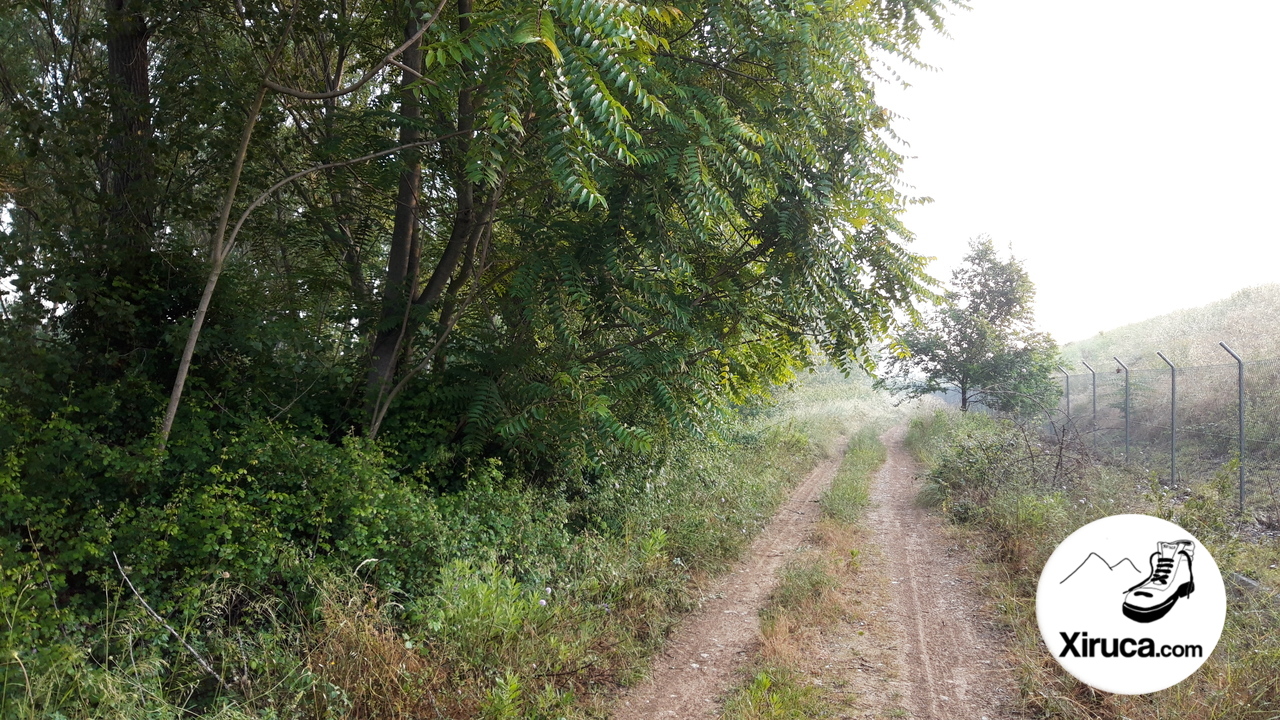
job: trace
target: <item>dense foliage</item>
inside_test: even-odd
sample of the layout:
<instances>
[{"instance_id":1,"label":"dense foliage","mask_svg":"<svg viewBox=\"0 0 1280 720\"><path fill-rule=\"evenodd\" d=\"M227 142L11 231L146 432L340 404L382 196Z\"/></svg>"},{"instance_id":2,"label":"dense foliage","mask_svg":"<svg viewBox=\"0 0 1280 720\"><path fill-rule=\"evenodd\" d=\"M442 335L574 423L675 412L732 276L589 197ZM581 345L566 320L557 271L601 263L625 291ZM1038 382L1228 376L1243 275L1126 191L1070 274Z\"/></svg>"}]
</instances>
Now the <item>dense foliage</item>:
<instances>
[{"instance_id":1,"label":"dense foliage","mask_svg":"<svg viewBox=\"0 0 1280 720\"><path fill-rule=\"evenodd\" d=\"M1050 378L1056 364L1057 346L1048 335L1034 330L1034 286L1021 263L1014 257L1002 261L989 238L983 237L972 241L963 265L953 272L952 287L944 296L944 303L930 314L923 325L907 329L900 338L900 353L889 356L884 385L912 399L939 391L957 393L961 411L967 411L973 402L998 411L1043 411L1051 407L1060 390Z\"/></svg>"},{"instance_id":2,"label":"dense foliage","mask_svg":"<svg viewBox=\"0 0 1280 720\"><path fill-rule=\"evenodd\" d=\"M0 5L0 522L7 624L0 628L2 653L29 652L75 630L94 637L121 576L113 552L164 614L193 608L199 584L224 575L259 588L304 589L315 566L351 567L377 557L379 587L424 593L447 562L482 550L518 574L535 572L520 557L555 555L530 528L533 501L572 503L647 472L671 444L706 430L715 415L757 397L821 354L843 369L869 365L869 351L926 292L922 259L906 250L893 180L901 159L885 142L889 112L875 102L872 80L887 59L907 60L922 31L940 23L938 0L630 4L593 0L292 3L71 0ZM565 532L620 533L604 513L564 512Z\"/></svg>"}]
</instances>

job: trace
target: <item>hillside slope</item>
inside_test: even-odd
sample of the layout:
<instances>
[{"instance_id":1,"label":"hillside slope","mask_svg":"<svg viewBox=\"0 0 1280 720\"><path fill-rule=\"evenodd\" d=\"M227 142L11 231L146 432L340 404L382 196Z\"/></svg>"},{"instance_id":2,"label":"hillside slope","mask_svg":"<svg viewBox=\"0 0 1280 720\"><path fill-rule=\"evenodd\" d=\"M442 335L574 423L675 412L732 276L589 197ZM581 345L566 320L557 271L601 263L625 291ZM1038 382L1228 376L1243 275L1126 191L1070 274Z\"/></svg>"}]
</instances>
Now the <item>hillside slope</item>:
<instances>
[{"instance_id":1,"label":"hillside slope","mask_svg":"<svg viewBox=\"0 0 1280 720\"><path fill-rule=\"evenodd\" d=\"M1223 340L1247 360L1280 359L1280 283L1245 288L1225 299L1197 308L1181 310L1104 332L1090 339L1068 343L1061 349L1066 364L1075 373L1083 358L1098 367L1098 363L1113 365L1112 356L1118 356L1132 367L1164 367L1154 352L1161 351L1179 366L1228 363L1232 360L1217 344Z\"/></svg>"}]
</instances>

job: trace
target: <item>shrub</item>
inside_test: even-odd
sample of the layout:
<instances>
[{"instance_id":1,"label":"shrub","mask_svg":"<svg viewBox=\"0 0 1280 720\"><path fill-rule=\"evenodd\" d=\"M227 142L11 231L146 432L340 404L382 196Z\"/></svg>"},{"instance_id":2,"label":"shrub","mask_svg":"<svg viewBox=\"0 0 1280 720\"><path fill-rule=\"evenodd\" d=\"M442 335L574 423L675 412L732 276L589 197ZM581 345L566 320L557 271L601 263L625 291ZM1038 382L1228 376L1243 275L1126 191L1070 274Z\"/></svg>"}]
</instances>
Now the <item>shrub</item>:
<instances>
[{"instance_id":1,"label":"shrub","mask_svg":"<svg viewBox=\"0 0 1280 720\"><path fill-rule=\"evenodd\" d=\"M444 715L471 717L570 717L593 691L635 679L678 615L692 606L689 580L722 569L746 544L825 449L810 438L812 428L832 426L815 413L796 423L785 412L709 425L706 435L667 437L650 455L627 460L575 483L535 484L494 461L472 463L445 492L430 467L404 468L382 445L351 437L337 442L286 424L256 423L217 441L216 462L202 467L193 444L176 444L158 471L146 457L85 465L123 485L126 471L169 473L169 492L100 502L91 513L46 513L30 526L12 521L38 507L58 507L71 484L58 485L29 462L39 443L12 446L0 467L10 528L0 559L0 715L23 718L248 717L391 719ZM217 679L132 594L110 556L114 549L139 592L216 672ZM71 434L96 457L94 430L76 425ZM57 537L61 552L50 552L49 539Z\"/></svg>"},{"instance_id":2,"label":"shrub","mask_svg":"<svg viewBox=\"0 0 1280 720\"><path fill-rule=\"evenodd\" d=\"M1235 466L1228 464L1210 480L1193 483L1189 491L1175 493L1130 468L1093 464L1073 446L1037 437L1031 429L972 416L937 415L915 424L916 442L933 449L926 491L935 497L953 520L975 529L974 539L988 551L988 588L1015 634L1013 654L1025 705L1039 715L1068 718L1119 717L1184 717L1235 718L1272 717L1280 707L1275 679L1280 673L1280 608L1274 603L1274 590L1241 592L1230 597L1223 635L1216 650L1198 672L1175 687L1139 698L1093 692L1060 669L1044 652L1034 618L1034 595L1039 573L1052 550L1071 531L1099 517L1125 512L1141 512L1171 519L1195 534L1214 556L1225 577L1243 573L1273 589L1280 581L1280 555L1273 542L1248 542L1233 514Z\"/></svg>"}]
</instances>

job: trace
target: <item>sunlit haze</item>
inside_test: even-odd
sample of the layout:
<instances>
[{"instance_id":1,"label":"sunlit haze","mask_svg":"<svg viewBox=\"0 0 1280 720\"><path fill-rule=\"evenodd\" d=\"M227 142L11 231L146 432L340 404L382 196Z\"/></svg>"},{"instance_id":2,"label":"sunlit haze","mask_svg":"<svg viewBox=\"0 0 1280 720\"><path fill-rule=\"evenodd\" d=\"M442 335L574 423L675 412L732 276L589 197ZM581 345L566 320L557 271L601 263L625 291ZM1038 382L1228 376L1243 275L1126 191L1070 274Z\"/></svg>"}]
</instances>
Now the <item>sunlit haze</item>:
<instances>
[{"instance_id":1,"label":"sunlit haze","mask_svg":"<svg viewBox=\"0 0 1280 720\"><path fill-rule=\"evenodd\" d=\"M881 103L900 115L895 128L909 144L904 180L934 203L911 208L904 220L919 237L912 250L937 258L930 271L944 281L966 252L966 239L984 233L1022 259L1038 289L1036 311L1040 327L1061 343L1084 338L1103 330L1229 296L1242 287L1280 281L1280 257L1275 218L1280 152L1276 96L1280 49L1273 32L1280 23L1280 3L1240 2L1207 5L1179 2L976 0L971 11L959 11L946 23L950 37L927 37L919 58L937 70L908 69L902 74L911 87L881 87Z\"/></svg>"}]
</instances>

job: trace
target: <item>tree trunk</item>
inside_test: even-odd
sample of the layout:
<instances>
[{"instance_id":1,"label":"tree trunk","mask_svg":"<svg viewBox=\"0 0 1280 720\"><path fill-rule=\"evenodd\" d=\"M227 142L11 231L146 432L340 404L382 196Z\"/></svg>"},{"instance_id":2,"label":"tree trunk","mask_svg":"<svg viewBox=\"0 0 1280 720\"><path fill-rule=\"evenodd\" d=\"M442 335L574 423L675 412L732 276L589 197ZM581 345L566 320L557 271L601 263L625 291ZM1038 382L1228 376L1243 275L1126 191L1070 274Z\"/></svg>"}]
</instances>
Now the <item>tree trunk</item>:
<instances>
[{"instance_id":1,"label":"tree trunk","mask_svg":"<svg viewBox=\"0 0 1280 720\"><path fill-rule=\"evenodd\" d=\"M371 366L366 387L367 412L372 432L376 433L402 356L406 338L414 333L417 323L410 313L414 306L432 306L440 300L457 270L467 248L472 247L493 215L498 188L493 188L490 200L479 214L476 210L476 196L480 188L466 178L464 164L475 126L472 91L465 87L458 92L457 111L457 136L452 145L456 162L455 197L456 207L448 241L428 280L420 292L416 289L421 245L416 232L417 223L403 233L400 223L403 204L398 204L388 270L387 292L384 296L383 321L374 343ZM458 0L459 31L464 33L469 29L472 0ZM421 108L406 93L401 112L407 114L410 103L415 117L420 117ZM406 64L420 71L421 53L415 48L412 63L406 51ZM414 166L413 187L416 193L421 171L420 164ZM417 29L412 20L405 33L410 37ZM401 198L405 191L406 172L401 177ZM406 84L413 78L406 72L403 80ZM449 326L449 318L441 318L442 325ZM469 67L465 61L462 65L464 72ZM391 324L395 318L400 318L396 325Z\"/></svg>"},{"instance_id":2,"label":"tree trunk","mask_svg":"<svg viewBox=\"0 0 1280 720\"><path fill-rule=\"evenodd\" d=\"M419 244L418 237L418 203L422 169L419 155L415 152L406 154L406 167L400 174L386 279L383 292L381 319L373 347L367 389L370 413L394 375L400 348L408 330L408 311L416 293ZM416 78L407 70L402 74L401 115L415 124L421 117L421 106L416 96L408 87ZM416 44L403 52L403 64L416 71L421 71L422 57L420 45ZM400 145L416 142L421 139L421 130L412 124L405 124L400 131ZM405 40L415 37L420 28L418 16L412 14L405 27Z\"/></svg>"},{"instance_id":3,"label":"tree trunk","mask_svg":"<svg viewBox=\"0 0 1280 720\"><path fill-rule=\"evenodd\" d=\"M154 200L154 163L150 147L152 134L149 88L148 28L135 0L109 0L107 17L109 32L107 44L110 83L111 133L107 148L108 233L114 243L125 243L133 250L150 249L153 228L152 207Z\"/></svg>"},{"instance_id":4,"label":"tree trunk","mask_svg":"<svg viewBox=\"0 0 1280 720\"><path fill-rule=\"evenodd\" d=\"M165 291L171 269L162 264L154 249L154 209L157 205L149 79L148 28L138 0L110 0L106 3L107 101L110 117L102 148L102 172L99 190L101 217L100 233L85 245L82 262L74 268L69 284L77 289L78 298L61 321L84 354L83 371L105 379L118 377L126 365L137 367L139 349L152 349L158 344L165 324L158 317L170 300Z\"/></svg>"}]
</instances>

